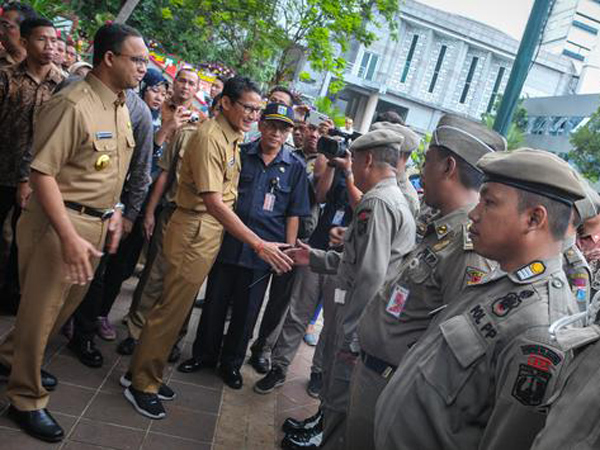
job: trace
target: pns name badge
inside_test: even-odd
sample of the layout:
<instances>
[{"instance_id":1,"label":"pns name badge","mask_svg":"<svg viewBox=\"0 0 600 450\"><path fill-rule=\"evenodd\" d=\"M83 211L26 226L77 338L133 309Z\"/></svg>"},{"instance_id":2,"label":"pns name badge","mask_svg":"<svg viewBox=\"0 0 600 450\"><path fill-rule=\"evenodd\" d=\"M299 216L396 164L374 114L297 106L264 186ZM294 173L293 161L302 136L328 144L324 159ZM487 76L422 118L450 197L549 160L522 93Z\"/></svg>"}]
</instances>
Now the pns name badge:
<instances>
[{"instance_id":1,"label":"pns name badge","mask_svg":"<svg viewBox=\"0 0 600 450\"><path fill-rule=\"evenodd\" d=\"M95 133L96 139L99 140L112 139L113 137L113 133L109 131L101 131Z\"/></svg>"}]
</instances>

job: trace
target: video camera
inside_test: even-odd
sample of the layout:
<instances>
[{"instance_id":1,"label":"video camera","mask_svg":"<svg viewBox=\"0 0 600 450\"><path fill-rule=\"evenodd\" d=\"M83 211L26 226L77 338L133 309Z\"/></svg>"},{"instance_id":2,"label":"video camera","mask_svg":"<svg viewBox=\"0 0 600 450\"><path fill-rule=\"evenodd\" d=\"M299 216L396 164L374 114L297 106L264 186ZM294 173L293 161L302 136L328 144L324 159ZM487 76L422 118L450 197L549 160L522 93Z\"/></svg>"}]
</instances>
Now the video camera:
<instances>
[{"instance_id":1,"label":"video camera","mask_svg":"<svg viewBox=\"0 0 600 450\"><path fill-rule=\"evenodd\" d=\"M322 136L317 143L317 152L325 155L328 159L337 158L344 158L351 142L361 136L359 132L348 133L336 128L330 128L327 136ZM341 139L337 139L334 137L341 137Z\"/></svg>"}]
</instances>

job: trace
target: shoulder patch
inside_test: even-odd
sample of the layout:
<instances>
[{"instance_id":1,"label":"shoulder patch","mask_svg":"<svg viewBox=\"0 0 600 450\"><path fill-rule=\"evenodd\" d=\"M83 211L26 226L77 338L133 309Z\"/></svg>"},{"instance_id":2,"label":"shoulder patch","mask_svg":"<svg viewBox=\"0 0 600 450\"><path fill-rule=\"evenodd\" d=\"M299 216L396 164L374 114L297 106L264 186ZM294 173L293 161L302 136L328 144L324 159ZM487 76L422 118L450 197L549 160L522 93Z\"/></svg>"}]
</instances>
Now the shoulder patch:
<instances>
[{"instance_id":1,"label":"shoulder patch","mask_svg":"<svg viewBox=\"0 0 600 450\"><path fill-rule=\"evenodd\" d=\"M534 295L534 291L530 290L524 290L517 293L512 292L496 300L492 304L492 313L498 317L503 317L507 316L510 312L520 306L523 300L530 297Z\"/></svg>"},{"instance_id":2,"label":"shoulder patch","mask_svg":"<svg viewBox=\"0 0 600 450\"><path fill-rule=\"evenodd\" d=\"M362 235L366 233L368 226L369 221L372 213L372 209L363 209L358 213L357 218L357 231L359 235Z\"/></svg>"},{"instance_id":3,"label":"shoulder patch","mask_svg":"<svg viewBox=\"0 0 600 450\"><path fill-rule=\"evenodd\" d=\"M529 406L540 406L544 399L552 374L550 373L525 364L520 364L518 373L513 387L512 394L514 398L524 405Z\"/></svg>"},{"instance_id":4,"label":"shoulder patch","mask_svg":"<svg viewBox=\"0 0 600 450\"><path fill-rule=\"evenodd\" d=\"M481 269L475 267L467 266L466 271L466 284L470 286L471 285L476 285L482 282L482 281L487 273L488 272Z\"/></svg>"},{"instance_id":5,"label":"shoulder patch","mask_svg":"<svg viewBox=\"0 0 600 450\"><path fill-rule=\"evenodd\" d=\"M560 364L563 358L555 351L545 346L537 344L529 344L520 346L523 355L528 356L528 365L540 368L542 370L548 370L548 366L556 366ZM537 363L541 359L547 361L546 363L542 364Z\"/></svg>"},{"instance_id":6,"label":"shoulder patch","mask_svg":"<svg viewBox=\"0 0 600 450\"><path fill-rule=\"evenodd\" d=\"M473 250L473 244L471 239L469 235L469 229L471 224L470 223L468 224L464 224L463 227L463 249L467 251Z\"/></svg>"},{"instance_id":7,"label":"shoulder patch","mask_svg":"<svg viewBox=\"0 0 600 450\"><path fill-rule=\"evenodd\" d=\"M523 268L517 270L516 273L517 278L521 281L524 281L534 277L545 272L546 266L540 261L535 261L526 266L522 267Z\"/></svg>"}]
</instances>

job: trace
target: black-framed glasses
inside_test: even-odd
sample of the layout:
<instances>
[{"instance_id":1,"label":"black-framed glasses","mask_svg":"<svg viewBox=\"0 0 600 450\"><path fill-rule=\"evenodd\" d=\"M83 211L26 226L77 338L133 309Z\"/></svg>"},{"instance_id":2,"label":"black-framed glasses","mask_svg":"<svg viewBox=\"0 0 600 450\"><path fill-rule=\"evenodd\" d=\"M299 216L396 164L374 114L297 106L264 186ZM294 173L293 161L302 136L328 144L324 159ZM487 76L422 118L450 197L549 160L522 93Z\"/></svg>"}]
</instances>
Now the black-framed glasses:
<instances>
[{"instance_id":1,"label":"black-framed glasses","mask_svg":"<svg viewBox=\"0 0 600 450\"><path fill-rule=\"evenodd\" d=\"M238 100L234 101L242 106L245 113L249 115L252 114L260 114L263 108L261 107L256 107L251 105L245 104Z\"/></svg>"},{"instance_id":2,"label":"black-framed glasses","mask_svg":"<svg viewBox=\"0 0 600 450\"><path fill-rule=\"evenodd\" d=\"M148 66L149 62L149 58L141 56L137 56L125 54L117 52L114 52L115 55L125 57L138 66L143 67L144 67Z\"/></svg>"}]
</instances>

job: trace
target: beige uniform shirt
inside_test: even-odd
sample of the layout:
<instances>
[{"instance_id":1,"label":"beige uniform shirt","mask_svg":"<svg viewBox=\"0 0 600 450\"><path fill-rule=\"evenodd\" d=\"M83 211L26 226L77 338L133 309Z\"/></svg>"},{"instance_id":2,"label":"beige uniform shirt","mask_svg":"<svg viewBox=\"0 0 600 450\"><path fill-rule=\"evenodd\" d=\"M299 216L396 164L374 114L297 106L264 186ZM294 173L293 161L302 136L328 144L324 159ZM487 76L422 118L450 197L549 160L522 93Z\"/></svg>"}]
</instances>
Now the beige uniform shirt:
<instances>
[{"instance_id":1,"label":"beige uniform shirt","mask_svg":"<svg viewBox=\"0 0 600 450\"><path fill-rule=\"evenodd\" d=\"M31 165L32 169L55 178L65 201L74 202L97 209L111 209L119 200L135 143L128 111L124 103L124 94L117 95L104 84L91 72L85 79L72 84L55 95L39 109L35 122L33 148L34 159Z\"/></svg>"},{"instance_id":2,"label":"beige uniform shirt","mask_svg":"<svg viewBox=\"0 0 600 450\"><path fill-rule=\"evenodd\" d=\"M468 213L472 205L454 211L443 217L437 217L428 224L422 241L410 252L398 274L378 292L375 298L368 306L359 325L359 339L362 350L394 366L398 365L402 358L424 333L433 317L451 302L460 299L460 294L467 286L478 284L493 275L493 269L497 265L474 253L467 229L469 222Z\"/></svg>"},{"instance_id":3,"label":"beige uniform shirt","mask_svg":"<svg viewBox=\"0 0 600 450\"><path fill-rule=\"evenodd\" d=\"M460 297L436 318L417 344L413 346L382 393L377 404L375 426L376 449L513 450L527 450L544 424L546 412L545 406L552 395L561 372L571 358L570 352L564 352L550 337L548 327L559 318L572 314L578 309L562 269L562 258L558 255L552 259L532 262L514 272L467 288Z\"/></svg>"},{"instance_id":4,"label":"beige uniform shirt","mask_svg":"<svg viewBox=\"0 0 600 450\"><path fill-rule=\"evenodd\" d=\"M420 201L418 193L415 188L410 181L406 172L398 172L397 177L398 185L406 199L409 207L412 214L415 219L419 217L420 209Z\"/></svg>"},{"instance_id":5,"label":"beige uniform shirt","mask_svg":"<svg viewBox=\"0 0 600 450\"><path fill-rule=\"evenodd\" d=\"M181 164L185 153L186 147L191 138L197 129L197 125L184 125L181 129L177 131L173 138L169 143L158 163L158 167L168 174L167 183L168 181L167 189L165 193L165 200L170 203L175 202L179 181Z\"/></svg>"},{"instance_id":6,"label":"beige uniform shirt","mask_svg":"<svg viewBox=\"0 0 600 450\"><path fill-rule=\"evenodd\" d=\"M212 192L222 193L223 202L232 209L238 194L237 189L241 167L238 144L243 141L243 133L234 130L224 116L220 115L215 119L209 119L202 123L188 142L181 166L176 202L178 207L186 210L198 212L206 212L206 207L200 194Z\"/></svg>"},{"instance_id":7,"label":"beige uniform shirt","mask_svg":"<svg viewBox=\"0 0 600 450\"><path fill-rule=\"evenodd\" d=\"M356 353L360 350L356 333L358 322L367 304L384 283L389 281L395 275L403 260L414 244L415 230L415 223L406 201L393 178L387 178L379 183L364 195L357 206L351 223L344 237L344 253L333 251L311 250L310 265L315 272L337 274L336 281L337 288L335 300L338 306L338 315L339 320L336 340L338 349Z\"/></svg>"}]
</instances>

